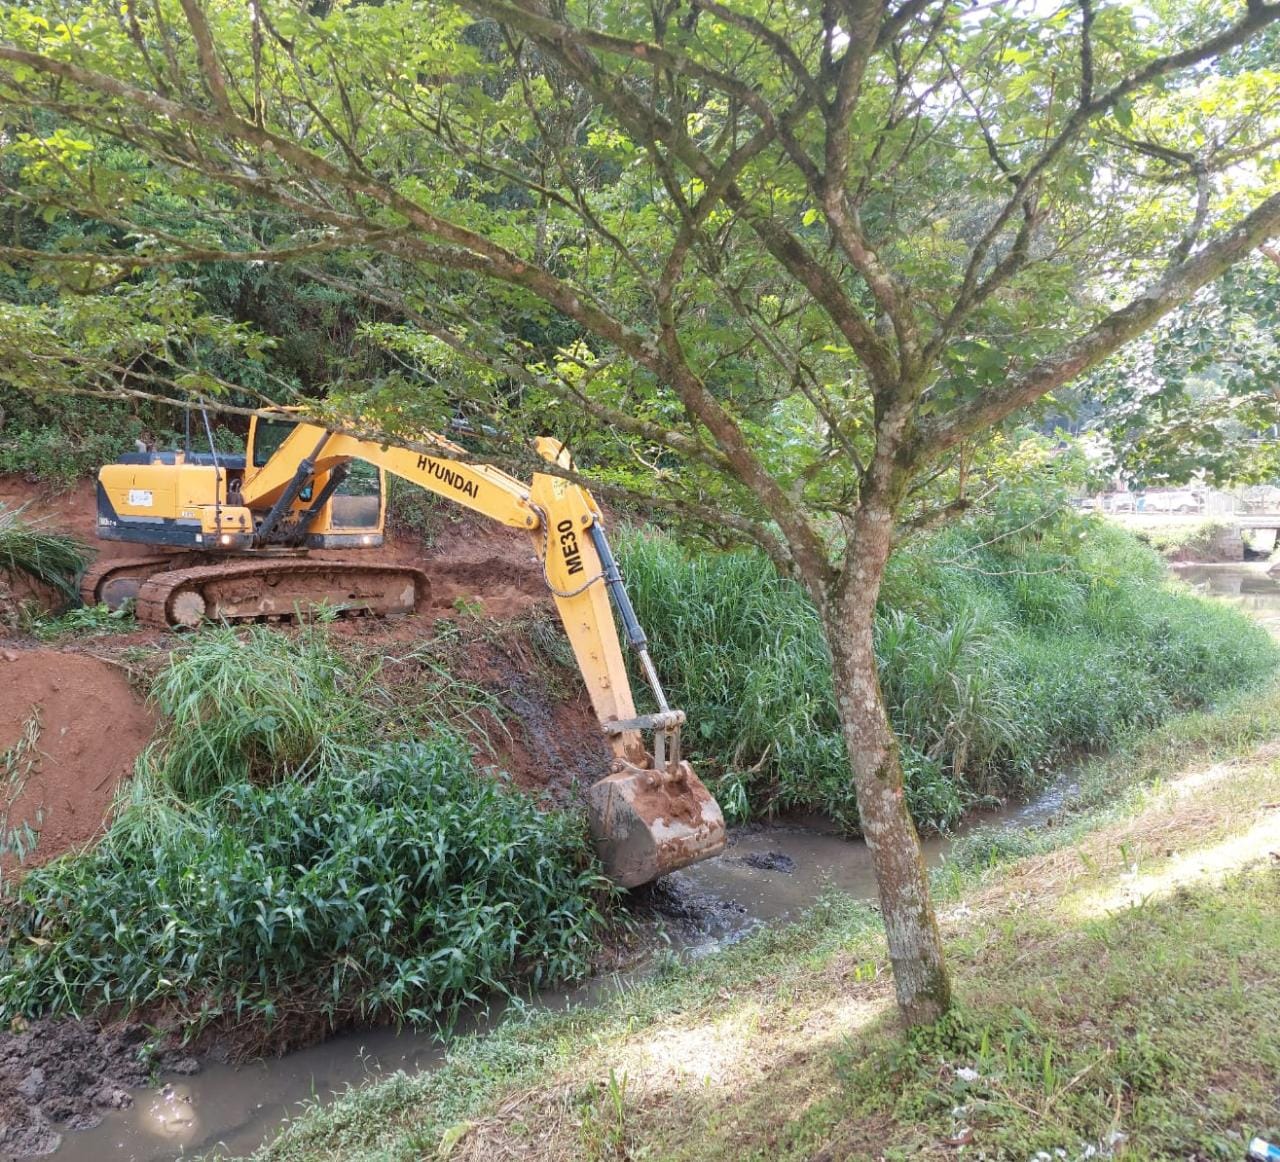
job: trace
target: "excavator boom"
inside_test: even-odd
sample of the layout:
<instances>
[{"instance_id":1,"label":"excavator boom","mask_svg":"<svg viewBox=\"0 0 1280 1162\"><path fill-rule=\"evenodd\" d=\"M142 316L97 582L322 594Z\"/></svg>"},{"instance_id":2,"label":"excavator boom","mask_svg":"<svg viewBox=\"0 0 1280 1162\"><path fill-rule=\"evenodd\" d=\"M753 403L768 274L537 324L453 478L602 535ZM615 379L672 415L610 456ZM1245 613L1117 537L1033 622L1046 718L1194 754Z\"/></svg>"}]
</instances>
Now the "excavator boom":
<instances>
[{"instance_id":1,"label":"excavator boom","mask_svg":"<svg viewBox=\"0 0 1280 1162\"><path fill-rule=\"evenodd\" d=\"M364 440L289 417L268 427L254 420L245 457L142 454L103 468L99 476L99 536L178 548L180 553L112 562L86 577L84 598L116 605L134 596L141 619L172 626L192 626L207 618L235 621L284 618L319 602L340 609L381 614L407 613L425 604L431 579L420 569L309 558L306 547L362 548L382 543L384 494L345 500L340 487L356 463L388 472L529 535L613 756L610 773L586 791L591 830L607 874L623 887L633 887L723 850L726 835L722 812L680 752L684 713L669 706L604 531L601 512L588 491L555 472L535 472L529 485L490 465L469 463L465 449L433 433L414 441L440 455ZM638 715L613 617L614 606L657 709ZM545 437L536 444L542 457L563 471L573 468L568 451Z\"/></svg>"}]
</instances>

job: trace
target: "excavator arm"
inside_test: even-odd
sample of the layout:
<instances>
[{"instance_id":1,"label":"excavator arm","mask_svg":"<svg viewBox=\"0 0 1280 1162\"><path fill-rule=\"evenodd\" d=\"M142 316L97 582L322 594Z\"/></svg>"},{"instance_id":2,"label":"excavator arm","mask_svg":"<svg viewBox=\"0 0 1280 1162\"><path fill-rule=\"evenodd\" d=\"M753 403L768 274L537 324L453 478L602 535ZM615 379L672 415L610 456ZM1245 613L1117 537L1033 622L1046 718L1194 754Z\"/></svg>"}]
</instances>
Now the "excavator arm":
<instances>
[{"instance_id":1,"label":"excavator arm","mask_svg":"<svg viewBox=\"0 0 1280 1162\"><path fill-rule=\"evenodd\" d=\"M465 449L433 434L421 441L449 454L439 457L356 438L301 421L259 469L247 463L239 502L254 511L267 510L258 534L296 508L304 491L354 459L368 463L529 536L586 685L593 708L615 754L610 775L588 789L588 813L597 847L612 879L624 886L635 886L724 849L726 828L718 805L681 756L680 737L685 715L669 706L605 535L600 509L588 491L559 475L535 472L529 485L492 466L467 463ZM657 705L657 711L638 716L611 608L611 598ZM543 458L567 470L573 465L565 447L545 437L536 443ZM651 730L654 742L650 753L642 738Z\"/></svg>"}]
</instances>

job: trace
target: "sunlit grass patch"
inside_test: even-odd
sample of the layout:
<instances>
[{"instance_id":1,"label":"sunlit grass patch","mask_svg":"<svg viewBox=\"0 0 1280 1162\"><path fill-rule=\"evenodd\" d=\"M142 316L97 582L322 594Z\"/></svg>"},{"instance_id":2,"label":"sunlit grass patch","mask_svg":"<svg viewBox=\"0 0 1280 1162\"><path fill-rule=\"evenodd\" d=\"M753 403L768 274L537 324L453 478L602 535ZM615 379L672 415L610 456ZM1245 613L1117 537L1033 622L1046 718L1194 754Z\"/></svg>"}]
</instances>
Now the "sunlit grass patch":
<instances>
[{"instance_id":1,"label":"sunlit grass patch","mask_svg":"<svg viewBox=\"0 0 1280 1162\"><path fill-rule=\"evenodd\" d=\"M890 1114L903 1148L885 1157L939 1156L960 1139L993 1158L1031 1158L1040 1150L1074 1159L1103 1156L1134 1160L1242 1156L1241 1136L1276 1124L1273 1083L1280 1055L1269 1032L1280 1003L1280 980L1273 967L1280 950L1280 905L1273 870L1254 866L1220 883L1202 883L1170 897L1088 921L1009 931L988 942L974 970L959 966L963 1006L943 1029L902 1042L888 1034L869 1045L848 1046L840 1063L850 1103L841 1121L855 1127L860 1116ZM833 1137L855 1151L860 1141L856 1130L833 1128Z\"/></svg>"}]
</instances>

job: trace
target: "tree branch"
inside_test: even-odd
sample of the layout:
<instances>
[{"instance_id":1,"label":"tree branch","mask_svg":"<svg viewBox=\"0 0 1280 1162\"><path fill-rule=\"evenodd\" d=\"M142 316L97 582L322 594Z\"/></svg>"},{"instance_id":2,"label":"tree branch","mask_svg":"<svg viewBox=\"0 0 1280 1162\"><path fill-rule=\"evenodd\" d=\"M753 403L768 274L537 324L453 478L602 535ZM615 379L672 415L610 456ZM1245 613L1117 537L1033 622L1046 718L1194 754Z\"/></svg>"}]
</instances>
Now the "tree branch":
<instances>
[{"instance_id":1,"label":"tree branch","mask_svg":"<svg viewBox=\"0 0 1280 1162\"><path fill-rule=\"evenodd\" d=\"M1051 356L1047 357L996 391L988 392L943 419L922 423L907 453L916 465L935 457L977 431L996 425L1015 411L1068 382L1099 363L1178 306L1280 230L1280 193L1264 200L1236 226L1202 248L1200 252L1179 264L1123 307L1109 314L1087 333Z\"/></svg>"},{"instance_id":2,"label":"tree branch","mask_svg":"<svg viewBox=\"0 0 1280 1162\"><path fill-rule=\"evenodd\" d=\"M1249 0L1246 12L1240 20L1222 33L1189 48L1154 59L1088 103L1079 104L1052 142L1024 172L1010 197L973 249L952 308L930 347L936 350L938 340L944 340L973 308L971 299L990 249L1012 215L1021 205L1034 183L1084 127L1093 119L1111 110L1120 100L1157 79L1216 57L1248 40L1264 27L1280 18L1280 3L1266 4L1258 0Z\"/></svg>"}]
</instances>

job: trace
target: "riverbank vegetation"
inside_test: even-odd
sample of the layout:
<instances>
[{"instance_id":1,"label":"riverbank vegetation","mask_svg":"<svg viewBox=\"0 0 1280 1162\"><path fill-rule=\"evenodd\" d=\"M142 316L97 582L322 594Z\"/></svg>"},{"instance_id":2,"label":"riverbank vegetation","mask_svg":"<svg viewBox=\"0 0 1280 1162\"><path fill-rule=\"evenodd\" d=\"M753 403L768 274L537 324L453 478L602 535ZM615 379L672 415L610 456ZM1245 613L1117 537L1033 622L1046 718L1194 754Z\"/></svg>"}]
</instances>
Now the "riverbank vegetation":
<instances>
[{"instance_id":1,"label":"riverbank vegetation","mask_svg":"<svg viewBox=\"0 0 1280 1162\"><path fill-rule=\"evenodd\" d=\"M908 801L918 823L944 828L992 797L1025 796L1041 785L1047 771L1075 754L1107 748L1133 729L1149 727L1260 679L1277 665L1278 652L1266 631L1244 617L1169 580L1159 556L1121 529L1021 492L998 509L903 547L890 564L876 621L876 648L886 704L902 743ZM692 756L727 808L740 817L794 807L818 809L855 831L857 818L819 618L798 586L781 578L763 555L747 550L720 554L696 553L665 534L642 530L625 538L622 554L629 586L671 697L689 713Z\"/></svg>"},{"instance_id":2,"label":"riverbank vegetation","mask_svg":"<svg viewBox=\"0 0 1280 1162\"><path fill-rule=\"evenodd\" d=\"M174 801L161 822L150 803L145 827L127 812L94 851L31 870L16 890L0 950L0 1003L10 1016L164 1006L183 1027L289 1016L320 1028L351 1020L449 1024L463 1002L478 1002L524 978L534 985L582 976L591 966L608 886L592 868L583 828L565 813L541 813L527 797L474 770L466 747L443 734L423 743L382 749L348 772L324 771L307 780L284 780L269 786L230 780L217 797L193 805Z\"/></svg>"},{"instance_id":3,"label":"riverbank vegetation","mask_svg":"<svg viewBox=\"0 0 1280 1162\"><path fill-rule=\"evenodd\" d=\"M507 711L464 671L475 659L448 624L398 662L419 661L410 687L395 690L380 653L334 633L322 614L297 629L209 627L179 644L149 680L161 724L98 847L30 872L7 904L7 929L0 948L0 1005L7 1013L88 1012L107 1005L164 1009L173 1026L299 1018L317 1029L353 1020L448 1021L460 1003L500 990L588 973L614 901L596 871L575 812L535 811L528 798L477 767L470 755L491 756ZM1051 766L1260 679L1277 661L1269 637L1239 614L1167 583L1159 558L1121 531L1046 504L998 509L909 545L894 563L876 629L882 680L906 749L911 805L920 824L948 827L974 804L1035 789ZM819 625L802 593L753 552L693 553L667 533L634 529L621 543L629 584L674 698L688 711L695 760L729 810L743 816L789 806L816 806L853 831L856 821ZM523 628L533 655L565 653L559 632L537 617ZM578 681L562 656L557 680Z\"/></svg>"},{"instance_id":4,"label":"riverbank vegetation","mask_svg":"<svg viewBox=\"0 0 1280 1162\"><path fill-rule=\"evenodd\" d=\"M1167 559L1191 563L1200 562L1209 563L1240 559L1240 533L1231 523L1210 518L1170 525L1135 529L1134 534L1139 540L1150 546ZM1228 554L1227 550L1234 540L1234 554Z\"/></svg>"},{"instance_id":5,"label":"riverbank vegetation","mask_svg":"<svg viewBox=\"0 0 1280 1162\"><path fill-rule=\"evenodd\" d=\"M1280 230L1280 197L1269 168L1277 130L1271 67L1280 7L1179 2L1145 21L1128 6L861 4L738 11L698 4L685 23L628 6L545 7L472 0L433 9L431 20L407 4L263 11L184 2L181 21L150 12L81 29L32 15L25 2L5 8L9 273L0 283L5 380L32 392L184 406L294 403L392 441L465 421L474 454L524 473L528 437L551 430L572 445L595 479L733 532L798 577L821 615L861 816L882 839L873 849L905 1014L922 1025L945 1013L949 989L890 720L912 708L885 703L876 682L876 612L896 525L928 526L975 495L975 455L1016 416L1132 346ZM966 770L963 738L914 739L918 810L955 813L920 789L948 767ZM1217 404L1254 431L1266 431L1272 407L1236 410L1237 393ZM1141 375L1142 394L1118 408L1172 402ZM1239 328L1211 328L1207 348Z\"/></svg>"},{"instance_id":6,"label":"riverbank vegetation","mask_svg":"<svg viewBox=\"0 0 1280 1162\"><path fill-rule=\"evenodd\" d=\"M0 1012L7 1017L90 1013L112 1008L154 1016L164 1028L190 1033L209 1024L238 1028L249 1045L289 1043L351 1021L449 1024L461 1004L587 974L599 953L599 934L616 894L598 872L578 813L543 810L494 771L478 768L458 727L491 706L491 697L450 678L439 659L426 658L398 709L380 659L338 640L323 622L294 630L209 628L177 647L149 684L163 723L120 795L115 817L98 845L28 870L4 898L0 940Z\"/></svg>"},{"instance_id":7,"label":"riverbank vegetation","mask_svg":"<svg viewBox=\"0 0 1280 1162\"><path fill-rule=\"evenodd\" d=\"M1107 803L1035 833L1021 852L977 836L935 875L943 930L961 1004L945 1023L904 1039L894 1017L883 933L870 908L830 895L792 927L763 932L713 958L674 966L593 1008L510 1019L492 1034L457 1041L441 1070L412 1077L400 1074L308 1111L256 1156L260 1162L417 1158L674 1159L950 1158L963 1148L991 1158L1239 1158L1250 1135L1277 1135L1273 1082L1280 1060L1271 1028L1280 998L1273 967L1280 950L1280 907L1273 849L1280 771L1274 745L1280 690L1272 686L1212 711L1183 716L1082 772L1083 794Z\"/></svg>"}]
</instances>

